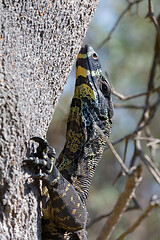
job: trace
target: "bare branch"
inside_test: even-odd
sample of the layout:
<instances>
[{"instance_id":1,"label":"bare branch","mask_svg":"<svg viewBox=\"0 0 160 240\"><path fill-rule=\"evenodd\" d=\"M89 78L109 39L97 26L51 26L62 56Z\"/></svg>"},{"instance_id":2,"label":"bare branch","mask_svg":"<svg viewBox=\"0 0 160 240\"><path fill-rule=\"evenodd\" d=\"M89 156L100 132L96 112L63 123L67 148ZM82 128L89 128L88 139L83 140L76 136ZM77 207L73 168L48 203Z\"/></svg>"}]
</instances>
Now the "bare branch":
<instances>
[{"instance_id":1,"label":"bare branch","mask_svg":"<svg viewBox=\"0 0 160 240\"><path fill-rule=\"evenodd\" d=\"M159 61L160 59L160 13L157 19L155 17L153 12L153 8L152 1L149 1L149 13L147 14L148 16L154 24L156 27L157 32L155 44L154 51L153 63L152 64L149 76L148 86L148 90L153 89L154 87L154 81L156 73L156 69Z\"/></svg>"},{"instance_id":2,"label":"bare branch","mask_svg":"<svg viewBox=\"0 0 160 240\"><path fill-rule=\"evenodd\" d=\"M139 140L150 141L160 142L160 139L148 137L136 137L135 140Z\"/></svg>"},{"instance_id":3,"label":"bare branch","mask_svg":"<svg viewBox=\"0 0 160 240\"><path fill-rule=\"evenodd\" d=\"M127 235L133 232L142 222L151 212L151 211L157 207L160 207L160 201L156 195L154 195L151 200L146 210L145 211L133 225L133 226L129 228L126 232L121 235L117 240L121 240L125 239Z\"/></svg>"},{"instance_id":4,"label":"bare branch","mask_svg":"<svg viewBox=\"0 0 160 240\"><path fill-rule=\"evenodd\" d=\"M131 199L132 198L136 188L139 184L142 179L142 169L141 165L136 166L138 167L133 167L127 175L126 184L123 192L120 196L114 208L112 213L107 220L100 234L97 239L98 240L108 240L110 236L115 228L116 225L119 221L122 215L122 214L126 209Z\"/></svg>"},{"instance_id":5,"label":"bare branch","mask_svg":"<svg viewBox=\"0 0 160 240\"><path fill-rule=\"evenodd\" d=\"M143 114L141 119L140 122L139 122L137 127L134 131L127 135L119 139L113 143L111 144L115 145L121 142L127 138L131 138L132 137L137 133L143 129L148 125L149 125L153 118L157 110L160 103L160 96L159 96L156 102L153 106L153 110L151 112L149 118L144 121L142 121L144 113Z\"/></svg>"},{"instance_id":6,"label":"bare branch","mask_svg":"<svg viewBox=\"0 0 160 240\"><path fill-rule=\"evenodd\" d=\"M104 214L100 216L99 216L91 221L87 224L87 229L91 227L92 225L101 220L108 217L112 214L112 210L111 212ZM127 212L135 210L140 209L140 207L136 205L134 206L130 206L124 211Z\"/></svg>"},{"instance_id":7,"label":"bare branch","mask_svg":"<svg viewBox=\"0 0 160 240\"><path fill-rule=\"evenodd\" d=\"M125 163L127 150L128 146L128 141L130 140L126 138L125 141L125 146L123 159L123 163ZM122 174L122 170L121 170L115 179L112 185L116 185L115 184L120 177L121 177L123 173Z\"/></svg>"},{"instance_id":8,"label":"bare branch","mask_svg":"<svg viewBox=\"0 0 160 240\"><path fill-rule=\"evenodd\" d=\"M128 105L120 104L114 104L114 108L127 108L137 110L142 110L147 108L145 106L141 106L129 104Z\"/></svg>"},{"instance_id":9,"label":"bare branch","mask_svg":"<svg viewBox=\"0 0 160 240\"><path fill-rule=\"evenodd\" d=\"M153 23L155 26L158 34L159 33L160 35L160 28L157 20L155 16L154 17L153 4L152 0L148 0L148 14L146 15L146 19L148 17Z\"/></svg>"},{"instance_id":10,"label":"bare branch","mask_svg":"<svg viewBox=\"0 0 160 240\"><path fill-rule=\"evenodd\" d=\"M151 173L155 180L160 184L160 172L159 170L150 157L141 150L138 151L138 156L140 157L147 167L147 168Z\"/></svg>"},{"instance_id":11,"label":"bare branch","mask_svg":"<svg viewBox=\"0 0 160 240\"><path fill-rule=\"evenodd\" d=\"M160 85L159 87L152 89L149 91L148 91L141 93L129 96L125 96L122 94L116 91L116 90L112 88L112 94L118 97L119 99L124 100L128 100L139 97L146 96L150 96L148 95L152 94L156 92L159 92L160 90Z\"/></svg>"},{"instance_id":12,"label":"bare branch","mask_svg":"<svg viewBox=\"0 0 160 240\"><path fill-rule=\"evenodd\" d=\"M123 17L131 8L134 4L137 4L141 2L142 1L144 0L136 0L132 2L130 1L128 1L128 5L120 15L117 20L115 24L109 33L106 39L105 38L99 46L98 46L97 50L98 50L108 41L109 41L112 35L119 23Z\"/></svg>"},{"instance_id":13,"label":"bare branch","mask_svg":"<svg viewBox=\"0 0 160 240\"><path fill-rule=\"evenodd\" d=\"M155 145L160 144L160 139L155 138L151 137L136 137L135 140L146 141L150 141L146 144L149 148L149 146L155 147Z\"/></svg>"},{"instance_id":14,"label":"bare branch","mask_svg":"<svg viewBox=\"0 0 160 240\"><path fill-rule=\"evenodd\" d=\"M127 175L129 173L129 169L128 169L119 155L116 151L112 144L107 140L109 139L106 139L106 142L108 146L112 152L115 157L118 161L121 166L121 167Z\"/></svg>"},{"instance_id":15,"label":"bare branch","mask_svg":"<svg viewBox=\"0 0 160 240\"><path fill-rule=\"evenodd\" d=\"M108 139L104 134L102 130L100 128L95 122L94 125L95 129L97 129L106 142L106 143L112 152L113 154L120 164L125 173L127 174L129 173L129 169L128 169L119 155L116 151L112 144L113 143L110 143Z\"/></svg>"},{"instance_id":16,"label":"bare branch","mask_svg":"<svg viewBox=\"0 0 160 240\"><path fill-rule=\"evenodd\" d=\"M154 15L153 9L153 5L152 0L148 0L149 9L147 17L149 17L154 24L157 31L157 35L155 45L155 51L148 81L147 85L147 91L137 94L129 96L125 96L119 93L112 89L112 94L116 96L120 99L124 101L134 99L140 97L145 96L145 104L142 106L131 104L115 104L115 108L123 108L138 109L143 110L142 115L139 121L135 130L129 134L120 139L113 143L114 145L124 140L128 142L130 138L134 138L135 142L135 149L133 157L131 163L135 163L136 158L139 157L145 164L157 182L160 183L160 171L152 160L152 158L145 154L141 148L140 143L141 139L142 140L150 141L147 143L147 147L154 147L160 143L160 139L155 139L151 134L145 139L141 137L141 131L146 129L153 119L160 103L160 86L155 87L154 81L155 79L157 66L160 61L160 26L159 28L160 20L160 16L156 19ZM116 206L110 213L102 215L98 218L93 220L90 224L91 225L96 222L105 217L109 217L99 236L97 240L109 239L110 236L120 218L130 199L130 196L128 195L128 198L122 197L123 193L117 202ZM106 139L106 143L120 164L123 170L121 171L116 179L117 180L119 176L121 176L124 171L127 176L127 182L130 171L126 166L125 162L127 147L127 143L125 146L124 158L123 161L111 143ZM119 23L122 18L131 8L133 4L137 4L142 1L135 1L127 0L128 4L127 8L123 11L117 20L115 24L109 33L107 38L100 44L99 49L108 41L109 41L112 35ZM152 209L151 204L145 212L135 224L132 229L132 232L142 221L149 213ZM150 96L156 92L158 96L155 103L153 104ZM126 191L126 187L125 185L124 195L130 194ZM117 240L122 240L125 235L123 235ZM129 234L130 229L125 233Z\"/></svg>"}]
</instances>

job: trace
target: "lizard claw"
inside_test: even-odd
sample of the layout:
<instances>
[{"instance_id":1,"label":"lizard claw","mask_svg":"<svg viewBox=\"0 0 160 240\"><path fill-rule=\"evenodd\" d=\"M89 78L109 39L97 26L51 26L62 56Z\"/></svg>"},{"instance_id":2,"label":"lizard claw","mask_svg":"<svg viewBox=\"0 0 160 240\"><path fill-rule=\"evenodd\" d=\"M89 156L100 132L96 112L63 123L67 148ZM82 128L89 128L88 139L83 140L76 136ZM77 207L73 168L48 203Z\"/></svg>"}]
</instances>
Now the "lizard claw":
<instances>
[{"instance_id":1,"label":"lizard claw","mask_svg":"<svg viewBox=\"0 0 160 240\"><path fill-rule=\"evenodd\" d=\"M48 146L49 146L49 145L48 141L40 137L33 137L30 139L36 142L40 144L39 145L42 147L45 148Z\"/></svg>"},{"instance_id":2,"label":"lizard claw","mask_svg":"<svg viewBox=\"0 0 160 240\"><path fill-rule=\"evenodd\" d=\"M41 171L37 174L32 174L32 178L37 179L38 179L42 180L46 175L47 174L41 172Z\"/></svg>"},{"instance_id":3,"label":"lizard claw","mask_svg":"<svg viewBox=\"0 0 160 240\"><path fill-rule=\"evenodd\" d=\"M40 159L41 158L45 155L44 154L48 156L49 157L55 157L56 153L54 149L55 148L53 148L49 145L48 141L40 137L33 137L30 139L36 142L40 144L39 145L37 149L37 155Z\"/></svg>"},{"instance_id":4,"label":"lizard claw","mask_svg":"<svg viewBox=\"0 0 160 240\"><path fill-rule=\"evenodd\" d=\"M33 146L32 145L32 149L29 147L27 155L27 159L23 160L23 163L29 167L31 170L31 168L37 171L41 171L41 174L39 173L37 176L37 178L41 178L44 176L41 176L43 174L49 174L51 173L56 160L55 159L55 153L56 155L54 148L52 148L46 140L39 137L33 137L30 139L36 142L40 144L39 145L35 150ZM33 145L35 144L31 144ZM34 175L33 176L34 178Z\"/></svg>"}]
</instances>

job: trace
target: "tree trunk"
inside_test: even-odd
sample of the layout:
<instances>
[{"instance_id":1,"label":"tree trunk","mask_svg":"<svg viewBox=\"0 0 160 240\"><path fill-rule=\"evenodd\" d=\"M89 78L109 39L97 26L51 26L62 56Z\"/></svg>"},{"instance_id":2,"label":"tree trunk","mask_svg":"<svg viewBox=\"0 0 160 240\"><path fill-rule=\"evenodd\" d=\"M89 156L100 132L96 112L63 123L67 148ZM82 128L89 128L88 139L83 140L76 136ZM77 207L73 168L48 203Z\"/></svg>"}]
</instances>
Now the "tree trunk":
<instances>
[{"instance_id":1,"label":"tree trunk","mask_svg":"<svg viewBox=\"0 0 160 240\"><path fill-rule=\"evenodd\" d=\"M1 159L0 170L0 239L4 240L9 239L40 239L40 197L38 185L23 171L22 161L26 156L27 143L32 136L38 136L45 137L50 122L53 114L54 108L59 96L62 92L67 79L86 32L89 23L97 5L98 0L39 0L12 0L10 1L4 0L0 3L1 7L1 33L0 40L2 52L0 59L0 82L1 86L0 91L1 115L1 131L0 154Z\"/></svg>"}]
</instances>

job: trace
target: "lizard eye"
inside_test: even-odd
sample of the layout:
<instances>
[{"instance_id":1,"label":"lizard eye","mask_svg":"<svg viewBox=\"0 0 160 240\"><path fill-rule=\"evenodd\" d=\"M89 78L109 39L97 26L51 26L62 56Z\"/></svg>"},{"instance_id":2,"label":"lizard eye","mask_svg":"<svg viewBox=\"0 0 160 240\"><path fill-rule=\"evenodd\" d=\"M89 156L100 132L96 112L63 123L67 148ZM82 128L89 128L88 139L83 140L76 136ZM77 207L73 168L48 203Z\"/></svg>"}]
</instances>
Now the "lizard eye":
<instances>
[{"instance_id":1,"label":"lizard eye","mask_svg":"<svg viewBox=\"0 0 160 240\"><path fill-rule=\"evenodd\" d=\"M102 87L100 88L102 88L102 92L107 92L108 88L107 88L106 84L102 83Z\"/></svg>"},{"instance_id":2,"label":"lizard eye","mask_svg":"<svg viewBox=\"0 0 160 240\"><path fill-rule=\"evenodd\" d=\"M97 54L94 52L92 56L93 58L93 59L97 60L98 58Z\"/></svg>"},{"instance_id":3,"label":"lizard eye","mask_svg":"<svg viewBox=\"0 0 160 240\"><path fill-rule=\"evenodd\" d=\"M102 81L100 87L101 91L105 97L110 98L110 92L111 92L110 88L107 83Z\"/></svg>"}]
</instances>

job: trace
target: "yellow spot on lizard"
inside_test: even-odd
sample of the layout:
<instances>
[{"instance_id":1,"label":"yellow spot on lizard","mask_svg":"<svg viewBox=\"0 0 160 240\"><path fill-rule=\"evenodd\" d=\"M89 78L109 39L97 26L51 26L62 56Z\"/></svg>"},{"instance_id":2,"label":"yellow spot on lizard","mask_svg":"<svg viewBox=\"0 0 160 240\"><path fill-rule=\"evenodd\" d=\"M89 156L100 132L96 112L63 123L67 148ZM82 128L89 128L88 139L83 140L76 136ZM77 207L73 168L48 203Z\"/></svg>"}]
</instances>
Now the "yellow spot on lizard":
<instances>
[{"instance_id":1,"label":"yellow spot on lizard","mask_svg":"<svg viewBox=\"0 0 160 240\"><path fill-rule=\"evenodd\" d=\"M76 213L76 209L73 209L72 214L75 214Z\"/></svg>"}]
</instances>

